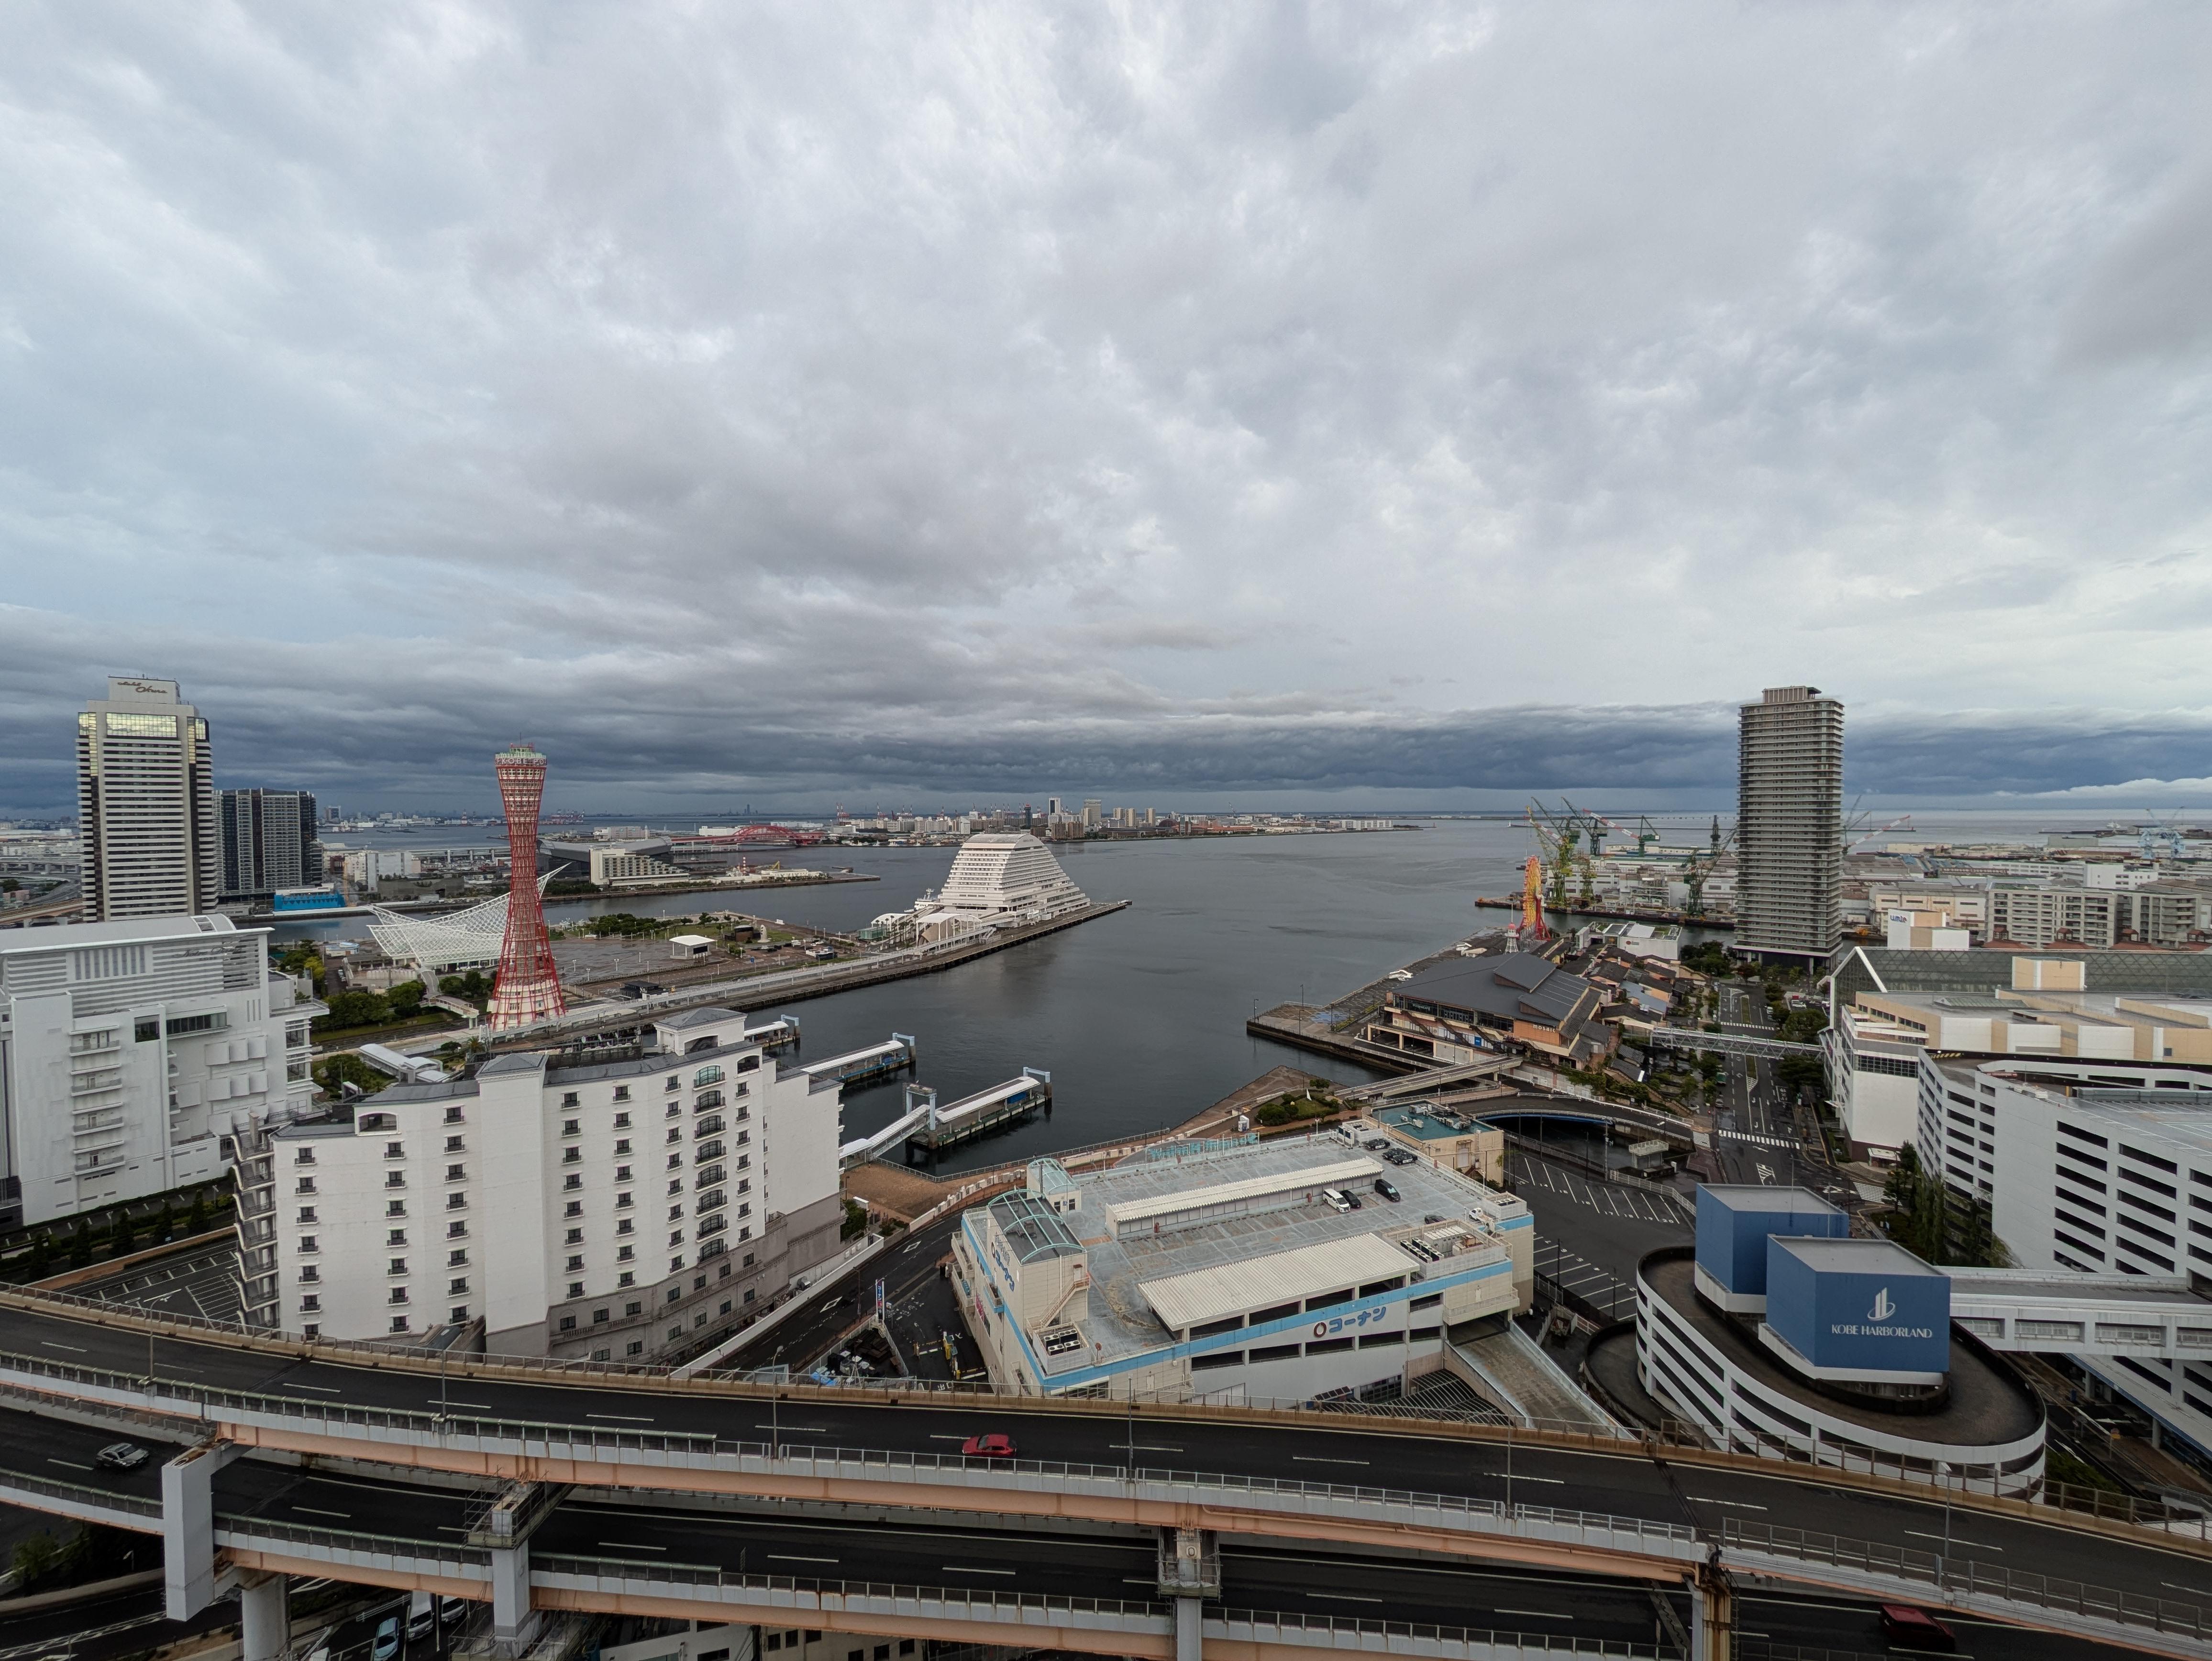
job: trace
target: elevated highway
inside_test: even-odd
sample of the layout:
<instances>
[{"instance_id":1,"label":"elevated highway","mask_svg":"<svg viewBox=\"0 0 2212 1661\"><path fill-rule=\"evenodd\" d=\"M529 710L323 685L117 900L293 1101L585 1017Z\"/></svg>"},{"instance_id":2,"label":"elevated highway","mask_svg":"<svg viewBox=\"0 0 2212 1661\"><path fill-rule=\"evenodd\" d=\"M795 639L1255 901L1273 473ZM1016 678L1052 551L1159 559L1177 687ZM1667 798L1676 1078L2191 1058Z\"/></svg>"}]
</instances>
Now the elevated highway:
<instances>
[{"instance_id":1,"label":"elevated highway","mask_svg":"<svg viewBox=\"0 0 2212 1661\"><path fill-rule=\"evenodd\" d=\"M1595 1436L1304 1412L752 1386L724 1381L386 1355L256 1338L8 1293L0 1382L40 1424L112 1439L112 1415L163 1432L175 1453L152 1494L62 1465L31 1472L0 1452L0 1497L80 1516L112 1491L122 1524L164 1531L175 1613L211 1597L218 1570L309 1573L489 1596L510 1627L534 1608L619 1609L729 1620L739 1608L808 1609L836 1630L921 1632L979 1642L1018 1641L1101 1652L1162 1655L1195 1623L1222 1656L1316 1646L1313 1606L1273 1611L1169 1585L1078 1593L1049 1610L957 1583L841 1591L771 1584L729 1512L761 1502L899 1516L906 1530L954 1520L1039 1536L1156 1530L1164 1538L1231 1539L1331 1561L1306 1578L1308 1591L1364 1597L1358 1554L1671 1591L1693 1585L1707 1641L1724 1623L1726 1573L1775 1577L1851 1596L1903 1597L2164 1654L2212 1656L2212 1626L2193 1591L2212 1583L2212 1546L2198 1518L2185 1535L1982 1496L1942 1498L1887 1478ZM736 1566L611 1549L629 1534L565 1535L573 1507L608 1504L705 1506L696 1536L737 1552ZM327 1518L237 1506L236 1487L299 1461L374 1473ZM499 1536L412 1495L471 1491L477 1503L537 1484L568 1487L531 1535ZM963 1460L959 1440L988 1429L1015 1437L1019 1461ZM385 1528L359 1493L381 1493L410 1521Z\"/></svg>"}]
</instances>

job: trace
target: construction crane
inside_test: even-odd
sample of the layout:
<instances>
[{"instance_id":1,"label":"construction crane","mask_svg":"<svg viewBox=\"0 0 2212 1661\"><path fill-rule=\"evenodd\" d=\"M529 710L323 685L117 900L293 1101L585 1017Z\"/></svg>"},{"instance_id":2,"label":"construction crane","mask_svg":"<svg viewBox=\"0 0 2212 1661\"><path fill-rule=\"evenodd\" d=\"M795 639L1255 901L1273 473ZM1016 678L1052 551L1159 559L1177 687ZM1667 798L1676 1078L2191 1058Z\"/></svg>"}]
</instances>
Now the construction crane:
<instances>
[{"instance_id":1,"label":"construction crane","mask_svg":"<svg viewBox=\"0 0 2212 1661\"><path fill-rule=\"evenodd\" d=\"M1723 855L1733 846L1736 831L1732 828L1723 835L1716 816L1711 828L1709 849L1705 853L1692 855L1685 862L1684 873L1687 890L1685 915L1694 917L1704 915L1704 891L1705 884Z\"/></svg>"},{"instance_id":2,"label":"construction crane","mask_svg":"<svg viewBox=\"0 0 2212 1661\"><path fill-rule=\"evenodd\" d=\"M1547 904L1553 910L1566 910L1571 904L1586 905L1591 902L1594 876L1590 857L1601 849L1606 831L1619 833L1619 827L1601 815L1578 809L1564 797L1557 812L1532 799L1523 816L1536 840L1546 875L1544 885Z\"/></svg>"},{"instance_id":3,"label":"construction crane","mask_svg":"<svg viewBox=\"0 0 2212 1661\"><path fill-rule=\"evenodd\" d=\"M1843 849L1846 855L1854 852L1863 844L1894 830L1912 828L1911 814L1905 814L1878 827L1855 836L1847 825ZM1857 823L1863 824L1865 816L1862 816Z\"/></svg>"}]
</instances>

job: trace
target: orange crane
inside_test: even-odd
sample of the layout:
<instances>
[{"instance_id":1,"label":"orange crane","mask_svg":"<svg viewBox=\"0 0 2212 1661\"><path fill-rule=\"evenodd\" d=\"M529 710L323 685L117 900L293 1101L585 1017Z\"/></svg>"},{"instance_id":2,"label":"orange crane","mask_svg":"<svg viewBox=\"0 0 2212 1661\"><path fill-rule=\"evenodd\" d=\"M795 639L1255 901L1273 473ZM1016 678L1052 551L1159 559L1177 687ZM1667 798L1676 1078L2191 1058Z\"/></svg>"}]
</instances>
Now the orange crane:
<instances>
[{"instance_id":1,"label":"orange crane","mask_svg":"<svg viewBox=\"0 0 2212 1661\"><path fill-rule=\"evenodd\" d=\"M1532 855L1526 861L1519 942L1524 948L1550 939L1550 932L1546 919L1544 892L1546 871L1543 859Z\"/></svg>"}]
</instances>

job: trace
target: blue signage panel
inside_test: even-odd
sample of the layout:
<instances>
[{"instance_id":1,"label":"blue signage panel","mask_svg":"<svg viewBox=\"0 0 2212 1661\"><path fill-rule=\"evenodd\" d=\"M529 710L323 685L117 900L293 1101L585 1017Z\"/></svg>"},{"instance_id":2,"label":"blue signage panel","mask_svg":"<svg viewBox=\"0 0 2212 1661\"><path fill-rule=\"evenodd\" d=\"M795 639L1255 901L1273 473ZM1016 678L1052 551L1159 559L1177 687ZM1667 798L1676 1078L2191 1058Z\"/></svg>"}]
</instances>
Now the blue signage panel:
<instances>
[{"instance_id":1,"label":"blue signage panel","mask_svg":"<svg viewBox=\"0 0 2212 1661\"><path fill-rule=\"evenodd\" d=\"M1767 1293L1767 1240L1770 1235L1846 1237L1850 1220L1844 1213L1805 1189L1702 1184L1697 1193L1696 1262L1731 1293L1754 1295Z\"/></svg>"},{"instance_id":2,"label":"blue signage panel","mask_svg":"<svg viewBox=\"0 0 2212 1661\"><path fill-rule=\"evenodd\" d=\"M1893 1243L1876 1240L1777 1239L1769 1247L1766 1320L1771 1328L1817 1367L1891 1372L1939 1374L1948 1370L1951 1281Z\"/></svg>"},{"instance_id":3,"label":"blue signage panel","mask_svg":"<svg viewBox=\"0 0 2212 1661\"><path fill-rule=\"evenodd\" d=\"M272 896L271 910L276 914L309 910L342 909L344 904L343 896L334 885L279 891Z\"/></svg>"}]
</instances>

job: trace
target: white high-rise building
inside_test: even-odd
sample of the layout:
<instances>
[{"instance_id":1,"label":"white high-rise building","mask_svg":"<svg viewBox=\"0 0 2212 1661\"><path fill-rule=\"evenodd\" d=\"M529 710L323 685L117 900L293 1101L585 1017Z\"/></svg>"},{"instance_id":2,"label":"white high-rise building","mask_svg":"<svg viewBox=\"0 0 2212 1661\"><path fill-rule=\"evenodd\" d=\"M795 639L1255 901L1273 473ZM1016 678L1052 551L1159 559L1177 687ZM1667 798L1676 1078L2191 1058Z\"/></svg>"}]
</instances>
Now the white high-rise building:
<instances>
[{"instance_id":1,"label":"white high-rise building","mask_svg":"<svg viewBox=\"0 0 2212 1661\"><path fill-rule=\"evenodd\" d=\"M181 703L175 681L110 676L106 698L90 701L78 717L77 752L86 919L89 921L184 916L214 910L221 891L222 860L208 725L193 707Z\"/></svg>"},{"instance_id":2,"label":"white high-rise building","mask_svg":"<svg viewBox=\"0 0 2212 1661\"><path fill-rule=\"evenodd\" d=\"M1766 689L1760 702L1741 708L1735 946L1754 955L1826 958L1841 941L1843 705L1808 685Z\"/></svg>"},{"instance_id":3,"label":"white high-rise building","mask_svg":"<svg viewBox=\"0 0 2212 1661\"><path fill-rule=\"evenodd\" d=\"M279 1120L311 1104L310 1023L325 1007L301 995L290 977L268 970L265 929L240 930L224 916L192 916L0 932L0 1115L9 1196L0 1207L33 1224L216 1178L228 1168L228 1140L246 1120Z\"/></svg>"},{"instance_id":4,"label":"white high-rise building","mask_svg":"<svg viewBox=\"0 0 2212 1661\"><path fill-rule=\"evenodd\" d=\"M776 1064L737 1012L708 1007L665 1017L627 1057L570 1067L545 1052L500 1054L465 1078L393 1086L325 1120L295 1122L241 1145L240 1224L243 1287L249 1323L308 1337L380 1339L481 1321L490 1353L617 1360L653 1360L697 1332L736 1323L839 1249L839 1084Z\"/></svg>"}]
</instances>

